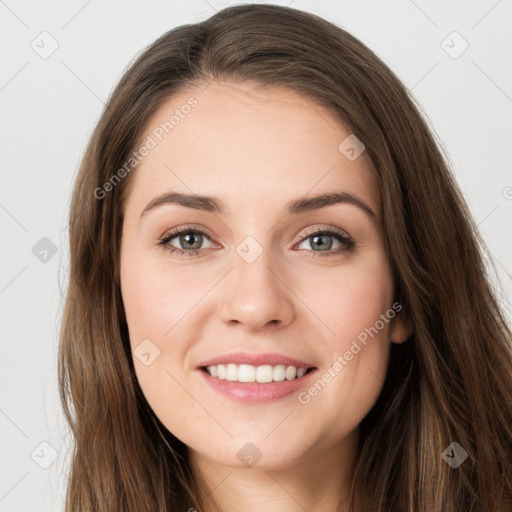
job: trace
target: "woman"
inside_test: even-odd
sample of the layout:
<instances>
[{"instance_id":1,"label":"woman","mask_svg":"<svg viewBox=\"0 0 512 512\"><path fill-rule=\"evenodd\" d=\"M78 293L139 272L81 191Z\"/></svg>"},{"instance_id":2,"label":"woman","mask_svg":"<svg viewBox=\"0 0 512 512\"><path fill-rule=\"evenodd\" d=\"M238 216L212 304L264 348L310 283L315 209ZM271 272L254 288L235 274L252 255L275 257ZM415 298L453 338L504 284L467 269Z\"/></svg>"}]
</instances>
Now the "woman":
<instances>
[{"instance_id":1,"label":"woman","mask_svg":"<svg viewBox=\"0 0 512 512\"><path fill-rule=\"evenodd\" d=\"M115 89L88 145L76 182L70 214L70 280L62 328L60 354L60 392L75 441L67 498L67 511L275 510L398 511L509 511L512 503L512 361L509 329L490 286L482 258L485 249L466 206L433 137L404 86L370 50L345 31L313 15L274 5L245 5L224 9L204 22L176 28L160 37L137 58Z\"/></svg>"}]
</instances>

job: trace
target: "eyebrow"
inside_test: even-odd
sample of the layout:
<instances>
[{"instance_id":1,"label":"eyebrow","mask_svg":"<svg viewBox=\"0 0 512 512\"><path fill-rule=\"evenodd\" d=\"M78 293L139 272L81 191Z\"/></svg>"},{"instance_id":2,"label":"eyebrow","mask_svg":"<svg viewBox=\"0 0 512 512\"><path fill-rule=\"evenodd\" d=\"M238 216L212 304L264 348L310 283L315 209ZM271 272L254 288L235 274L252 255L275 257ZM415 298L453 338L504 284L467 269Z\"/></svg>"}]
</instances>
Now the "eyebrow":
<instances>
[{"instance_id":1,"label":"eyebrow","mask_svg":"<svg viewBox=\"0 0 512 512\"><path fill-rule=\"evenodd\" d=\"M324 194L292 200L286 203L284 213L287 215L292 214L296 215L316 210L332 205L341 203L350 204L358 207L371 217L376 220L376 214L365 202L353 194L345 192L333 192ZM228 211L219 199L211 196L184 193L171 191L163 194L150 201L141 213L141 218L158 207L167 204L177 204L185 207L216 214L229 215L233 212Z\"/></svg>"}]
</instances>

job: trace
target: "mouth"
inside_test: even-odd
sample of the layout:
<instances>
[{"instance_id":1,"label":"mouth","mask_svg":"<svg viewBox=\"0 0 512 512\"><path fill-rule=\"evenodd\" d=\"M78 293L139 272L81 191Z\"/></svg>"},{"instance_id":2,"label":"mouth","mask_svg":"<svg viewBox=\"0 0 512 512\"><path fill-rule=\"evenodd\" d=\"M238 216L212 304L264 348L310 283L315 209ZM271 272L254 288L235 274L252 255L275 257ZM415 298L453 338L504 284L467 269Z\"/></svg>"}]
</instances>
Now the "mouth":
<instances>
[{"instance_id":1,"label":"mouth","mask_svg":"<svg viewBox=\"0 0 512 512\"><path fill-rule=\"evenodd\" d=\"M238 352L221 355L201 362L196 366L206 385L221 395L233 400L249 403L261 403L289 397L311 383L318 368L314 363L290 357L277 353L260 353Z\"/></svg>"},{"instance_id":2,"label":"mouth","mask_svg":"<svg viewBox=\"0 0 512 512\"><path fill-rule=\"evenodd\" d=\"M219 394L231 400L253 404L266 403L292 396L311 384L318 371L318 367L310 367L278 364L274 365L266 364L257 366L246 364L227 363L229 364L221 364L202 366L198 369L206 385Z\"/></svg>"}]
</instances>

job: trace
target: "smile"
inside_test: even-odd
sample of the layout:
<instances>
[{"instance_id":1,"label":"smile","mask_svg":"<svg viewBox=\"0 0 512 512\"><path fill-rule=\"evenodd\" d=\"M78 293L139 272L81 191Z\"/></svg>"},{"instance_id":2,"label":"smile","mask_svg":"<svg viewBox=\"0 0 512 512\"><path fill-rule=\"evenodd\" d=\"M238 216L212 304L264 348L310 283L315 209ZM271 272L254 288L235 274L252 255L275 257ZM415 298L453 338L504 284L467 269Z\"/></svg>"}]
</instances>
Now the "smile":
<instances>
[{"instance_id":1,"label":"smile","mask_svg":"<svg viewBox=\"0 0 512 512\"><path fill-rule=\"evenodd\" d=\"M316 367L309 368L280 365L267 365L255 366L243 364L238 365L232 363L224 365L213 365L199 368L199 373L211 389L223 396L239 402L254 403L268 402L290 396L311 384L312 380L318 371ZM274 380L275 377L282 380Z\"/></svg>"}]
</instances>

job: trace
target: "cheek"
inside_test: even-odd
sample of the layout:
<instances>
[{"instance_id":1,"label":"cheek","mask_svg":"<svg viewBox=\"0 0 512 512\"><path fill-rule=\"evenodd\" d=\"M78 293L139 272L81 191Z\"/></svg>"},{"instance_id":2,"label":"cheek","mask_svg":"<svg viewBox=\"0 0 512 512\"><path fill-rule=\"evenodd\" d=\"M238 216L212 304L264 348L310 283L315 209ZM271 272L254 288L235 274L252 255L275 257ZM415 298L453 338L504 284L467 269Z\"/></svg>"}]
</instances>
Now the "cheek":
<instances>
[{"instance_id":1,"label":"cheek","mask_svg":"<svg viewBox=\"0 0 512 512\"><path fill-rule=\"evenodd\" d=\"M314 314L325 326L326 337L332 349L341 350L361 333L372 327L391 306L393 298L393 284L390 271L385 261L379 257L379 261L364 265L355 265L349 270L330 273L329 277L323 276L312 276L305 281L302 293ZM385 337L389 331L389 322L382 325L379 321L379 331Z\"/></svg>"},{"instance_id":2,"label":"cheek","mask_svg":"<svg viewBox=\"0 0 512 512\"><path fill-rule=\"evenodd\" d=\"M187 286L187 276L175 269L164 269L156 262L144 257L137 258L134 251L122 261L121 272L122 294L127 320L136 376L147 401L158 417L163 421L167 427L181 439L188 439L195 419L199 419L204 412L199 405L192 400L186 390L188 386L182 368L186 355L188 346L182 334L180 321L200 298L200 292L205 293L201 286L197 287Z\"/></svg>"},{"instance_id":3,"label":"cheek","mask_svg":"<svg viewBox=\"0 0 512 512\"><path fill-rule=\"evenodd\" d=\"M320 330L327 333L323 339L326 354L328 354L316 385L305 392L300 398L302 404L310 404L332 415L332 421L342 427L349 428L349 425L336 419L341 412L348 414L347 421L352 428L364 417L379 396L386 374L390 342L390 321L396 315L392 309L393 295L393 284L389 268L382 257L370 264L357 266L346 272L332 273L322 293L318 278L314 287L311 282L305 283L309 291L305 303L313 305L314 313L324 326Z\"/></svg>"},{"instance_id":4,"label":"cheek","mask_svg":"<svg viewBox=\"0 0 512 512\"><path fill-rule=\"evenodd\" d=\"M126 266L121 270L122 293L130 334L132 346L144 338L164 339L166 335L206 292L198 279L192 278L188 279L186 274L178 269L163 268L158 262L140 260L136 262L126 261Z\"/></svg>"}]
</instances>

